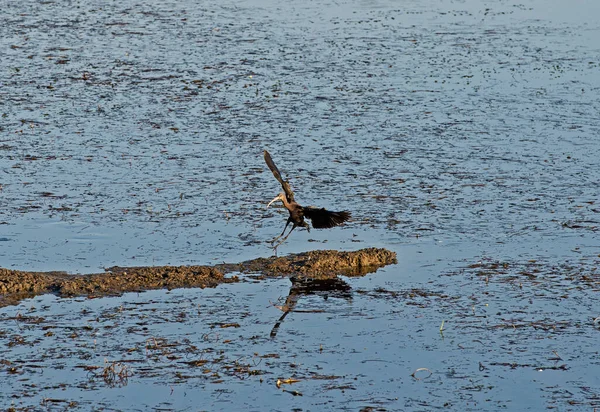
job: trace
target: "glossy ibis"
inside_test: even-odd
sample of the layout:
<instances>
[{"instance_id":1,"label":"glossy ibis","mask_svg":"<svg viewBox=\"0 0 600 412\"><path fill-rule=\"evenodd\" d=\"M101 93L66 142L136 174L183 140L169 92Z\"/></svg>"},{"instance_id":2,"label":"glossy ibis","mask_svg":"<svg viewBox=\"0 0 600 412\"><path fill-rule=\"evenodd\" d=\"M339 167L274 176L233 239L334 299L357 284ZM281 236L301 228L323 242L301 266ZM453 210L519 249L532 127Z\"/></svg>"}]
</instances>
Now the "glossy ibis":
<instances>
[{"instance_id":1,"label":"glossy ibis","mask_svg":"<svg viewBox=\"0 0 600 412\"><path fill-rule=\"evenodd\" d=\"M310 226L304 219L305 217L311 220L313 228L321 229L322 228L331 228L339 225L350 219L351 213L347 211L335 212L329 211L324 208L308 207L304 207L300 205L295 201L293 192L288 182L283 180L280 172L269 154L265 149L264 154L265 162L276 178L282 186L283 192L279 193L267 206L267 208L273 203L280 200L289 212L289 217L282 233L271 241L274 250L285 241L296 227L304 227L310 232ZM285 232L290 223L292 223L292 227L288 234L284 237ZM282 238L278 243L274 243L281 238Z\"/></svg>"}]
</instances>

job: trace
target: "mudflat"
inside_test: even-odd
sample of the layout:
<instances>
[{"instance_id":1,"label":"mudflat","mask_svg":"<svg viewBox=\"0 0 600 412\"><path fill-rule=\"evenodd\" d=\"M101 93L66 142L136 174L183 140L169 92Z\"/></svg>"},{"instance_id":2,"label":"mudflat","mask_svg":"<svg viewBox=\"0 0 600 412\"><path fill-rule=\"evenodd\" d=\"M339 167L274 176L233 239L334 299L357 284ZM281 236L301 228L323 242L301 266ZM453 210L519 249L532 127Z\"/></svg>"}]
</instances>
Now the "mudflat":
<instances>
[{"instance_id":1,"label":"mudflat","mask_svg":"<svg viewBox=\"0 0 600 412\"><path fill-rule=\"evenodd\" d=\"M103 273L73 275L58 271L46 272L32 272L0 268L0 292L3 296L0 300L0 306L14 304L25 298L37 295L51 293L61 296L75 296L88 295L96 297L163 288L167 289L197 287L204 288L237 281L237 277L225 277L227 273L237 272L262 274L269 277L292 276L296 275L313 279L332 279L338 275L357 276L372 272L381 267L396 262L396 253L384 249L369 248L356 251L346 252L331 250L312 251L281 257L259 258L239 263L210 266L184 266L110 267Z\"/></svg>"}]
</instances>

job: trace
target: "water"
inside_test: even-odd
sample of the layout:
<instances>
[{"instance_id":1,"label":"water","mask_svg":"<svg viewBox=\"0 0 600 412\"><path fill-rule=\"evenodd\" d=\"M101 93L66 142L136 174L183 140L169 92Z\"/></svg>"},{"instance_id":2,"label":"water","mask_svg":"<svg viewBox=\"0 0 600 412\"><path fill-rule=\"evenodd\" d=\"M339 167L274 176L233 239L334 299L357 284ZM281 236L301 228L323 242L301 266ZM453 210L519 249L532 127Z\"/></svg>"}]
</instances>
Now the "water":
<instances>
[{"instance_id":1,"label":"water","mask_svg":"<svg viewBox=\"0 0 600 412\"><path fill-rule=\"evenodd\" d=\"M0 267L92 273L114 265L208 264L239 261L271 254L266 241L281 232L286 213L264 207L281 190L261 158L267 148L292 185L301 204L351 210L354 220L343 228L295 232L278 251L283 254L315 249L352 250L367 246L385 247L398 253L399 264L362 279L346 279L352 297L302 296L273 339L269 335L281 313L270 304L288 295L289 279L227 285L212 290L162 291L98 300L39 297L3 311L1 358L13 363L4 365L2 404L31 407L97 409L241 409L357 409L374 406L390 410L592 408L598 405L597 309L599 207L597 203L600 62L598 6L593 2L404 2L354 1L292 5L256 1L207 3L4 2L0 38L0 185ZM137 362L126 363L133 375L114 387L83 368L126 359L131 348ZM162 351L187 359L217 359L208 374L169 358ZM219 337L206 342L210 323L236 321L239 327L218 329ZM296 376L302 381L281 388L302 393L302 398L280 390L274 382ZM260 376L230 372L237 363L264 371ZM10 319L30 311L41 323ZM419 381L410 375L421 366L432 371ZM65 325L79 329L77 339ZM13 344L18 334L28 343ZM315 379L316 373L338 379ZM274 352L280 358L259 358ZM148 339L167 339L154 345Z\"/></svg>"}]
</instances>

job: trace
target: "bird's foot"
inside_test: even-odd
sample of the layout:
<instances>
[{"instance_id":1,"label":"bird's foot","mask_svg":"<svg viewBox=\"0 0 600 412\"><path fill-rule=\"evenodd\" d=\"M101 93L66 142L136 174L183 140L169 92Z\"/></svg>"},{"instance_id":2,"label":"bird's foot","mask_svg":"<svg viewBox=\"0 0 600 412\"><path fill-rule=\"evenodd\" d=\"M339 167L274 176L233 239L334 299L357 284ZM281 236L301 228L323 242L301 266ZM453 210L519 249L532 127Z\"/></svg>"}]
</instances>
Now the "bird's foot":
<instances>
[{"instance_id":1,"label":"bird's foot","mask_svg":"<svg viewBox=\"0 0 600 412\"><path fill-rule=\"evenodd\" d=\"M276 254L277 249L280 245L284 243L287 237L274 244L273 243L275 242L272 242L272 248L275 252Z\"/></svg>"}]
</instances>

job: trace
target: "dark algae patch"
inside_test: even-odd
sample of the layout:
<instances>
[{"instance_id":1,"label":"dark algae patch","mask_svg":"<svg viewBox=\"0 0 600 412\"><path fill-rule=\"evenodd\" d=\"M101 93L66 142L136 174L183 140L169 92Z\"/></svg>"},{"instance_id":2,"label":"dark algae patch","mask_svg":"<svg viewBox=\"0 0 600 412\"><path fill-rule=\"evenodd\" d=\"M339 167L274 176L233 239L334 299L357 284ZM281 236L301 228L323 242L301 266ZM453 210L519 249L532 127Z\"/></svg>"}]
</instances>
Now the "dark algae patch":
<instances>
[{"instance_id":1,"label":"dark algae patch","mask_svg":"<svg viewBox=\"0 0 600 412\"><path fill-rule=\"evenodd\" d=\"M297 275L314 279L332 279L339 275L354 276L362 276L379 268L396 262L396 254L385 249L370 248L349 252L342 252L330 250L313 251L281 257L260 258L236 264L222 264L214 266L167 266L145 267L108 267L105 273L70 275L64 272L28 272L0 268L0 292L3 296L0 305L4 306L16 303L23 298L48 293L52 293L62 297L88 295L96 297L156 289L190 288L195 287L204 288L237 281L237 277L226 278L225 274L230 272L261 273L269 277L292 276Z\"/></svg>"}]
</instances>

